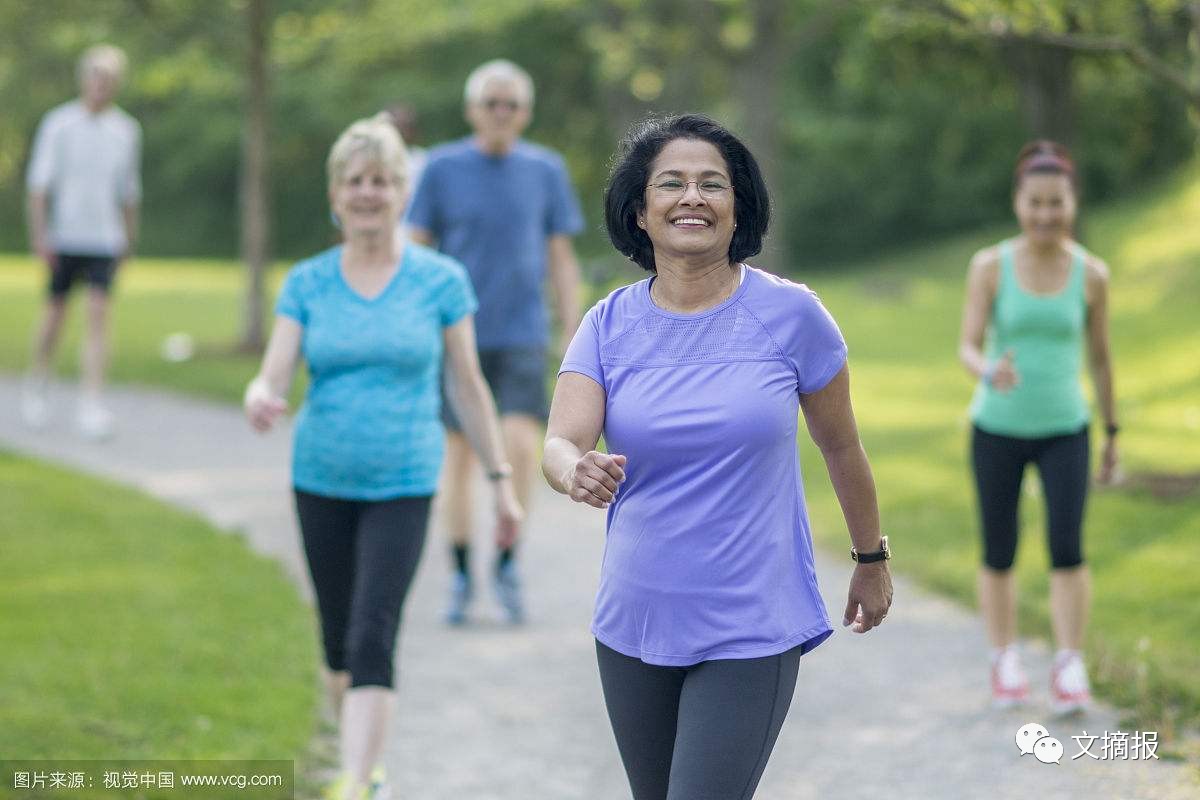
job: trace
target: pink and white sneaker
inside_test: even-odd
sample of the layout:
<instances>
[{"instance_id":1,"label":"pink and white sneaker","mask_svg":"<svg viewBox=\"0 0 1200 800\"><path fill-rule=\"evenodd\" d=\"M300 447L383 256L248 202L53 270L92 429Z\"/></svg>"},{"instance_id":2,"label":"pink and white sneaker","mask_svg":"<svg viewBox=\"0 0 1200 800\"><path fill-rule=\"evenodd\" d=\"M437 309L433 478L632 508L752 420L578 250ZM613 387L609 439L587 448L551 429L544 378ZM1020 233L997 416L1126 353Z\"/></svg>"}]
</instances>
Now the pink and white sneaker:
<instances>
[{"instance_id":1,"label":"pink and white sneaker","mask_svg":"<svg viewBox=\"0 0 1200 800\"><path fill-rule=\"evenodd\" d=\"M1089 681L1084 663L1078 651L1061 651L1055 658L1051 673L1051 708L1054 715L1066 715L1084 710L1089 704L1091 700Z\"/></svg>"},{"instance_id":2,"label":"pink and white sneaker","mask_svg":"<svg viewBox=\"0 0 1200 800\"><path fill-rule=\"evenodd\" d=\"M991 672L992 704L994 708L1011 708L1025 703L1028 699L1029 685L1026 674L1021 664L1018 651L1015 647L1007 647L993 657Z\"/></svg>"}]
</instances>

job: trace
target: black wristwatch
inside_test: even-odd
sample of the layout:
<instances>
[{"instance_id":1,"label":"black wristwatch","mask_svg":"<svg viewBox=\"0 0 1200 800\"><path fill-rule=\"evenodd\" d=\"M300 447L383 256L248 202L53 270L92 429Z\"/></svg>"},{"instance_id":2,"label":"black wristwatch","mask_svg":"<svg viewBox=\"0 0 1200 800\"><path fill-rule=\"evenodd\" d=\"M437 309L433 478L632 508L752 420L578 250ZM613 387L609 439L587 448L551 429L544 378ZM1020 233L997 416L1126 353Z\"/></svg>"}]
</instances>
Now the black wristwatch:
<instances>
[{"instance_id":1,"label":"black wristwatch","mask_svg":"<svg viewBox=\"0 0 1200 800\"><path fill-rule=\"evenodd\" d=\"M861 564L870 563L891 559L892 555L888 543L888 536L882 536L880 549L874 552L866 553L859 553L853 546L851 549L851 556L854 561Z\"/></svg>"},{"instance_id":2,"label":"black wristwatch","mask_svg":"<svg viewBox=\"0 0 1200 800\"><path fill-rule=\"evenodd\" d=\"M1109 438L1115 437L1120 431L1120 426L1114 423L1110 423L1105 426L1105 432Z\"/></svg>"}]
</instances>

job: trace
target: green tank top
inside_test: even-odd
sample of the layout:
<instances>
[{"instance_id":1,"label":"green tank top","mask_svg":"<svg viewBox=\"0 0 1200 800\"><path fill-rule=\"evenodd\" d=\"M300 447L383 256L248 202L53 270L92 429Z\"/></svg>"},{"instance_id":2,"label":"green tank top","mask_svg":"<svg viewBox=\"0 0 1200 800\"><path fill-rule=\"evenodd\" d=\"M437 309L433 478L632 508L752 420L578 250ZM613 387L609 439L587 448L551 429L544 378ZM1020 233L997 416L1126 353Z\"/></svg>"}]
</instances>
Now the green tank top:
<instances>
[{"instance_id":1,"label":"green tank top","mask_svg":"<svg viewBox=\"0 0 1200 800\"><path fill-rule=\"evenodd\" d=\"M1020 385L1006 393L998 392L980 379L971 406L971 418L980 429L993 434L1027 438L1037 438L1077 432L1089 422L1089 411L1083 395L1080 379L1083 344L1087 315L1085 288L1085 251L1076 244L1067 283L1060 292L1050 295L1031 294L1021 287L1017 278L1012 241L1004 241L1000 248L1000 272L986 347L986 356L990 362L1011 349Z\"/></svg>"}]
</instances>

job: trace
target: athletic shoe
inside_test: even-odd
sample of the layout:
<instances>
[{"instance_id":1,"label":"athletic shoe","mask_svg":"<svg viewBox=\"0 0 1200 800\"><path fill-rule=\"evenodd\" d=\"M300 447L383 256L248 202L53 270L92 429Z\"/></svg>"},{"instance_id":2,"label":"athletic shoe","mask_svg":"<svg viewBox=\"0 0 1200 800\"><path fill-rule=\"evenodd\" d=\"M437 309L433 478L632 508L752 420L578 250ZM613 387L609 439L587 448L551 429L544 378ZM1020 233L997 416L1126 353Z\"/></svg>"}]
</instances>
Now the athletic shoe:
<instances>
[{"instance_id":1,"label":"athletic shoe","mask_svg":"<svg viewBox=\"0 0 1200 800\"><path fill-rule=\"evenodd\" d=\"M23 381L21 393L21 410L22 418L26 426L33 430L43 430L49 422L49 406L47 384L45 380L32 377L28 377Z\"/></svg>"},{"instance_id":2,"label":"athletic shoe","mask_svg":"<svg viewBox=\"0 0 1200 800\"><path fill-rule=\"evenodd\" d=\"M350 797L354 800L391 800L392 794L391 790L382 767L376 767L372 774L368 785L359 787ZM350 773L343 772L331 783L327 785L322 793L322 800L346 800L350 782Z\"/></svg>"},{"instance_id":3,"label":"athletic shoe","mask_svg":"<svg viewBox=\"0 0 1200 800\"><path fill-rule=\"evenodd\" d=\"M370 782L367 796L369 800L392 800L392 791L390 783L387 780L386 769L381 765L375 767L370 777Z\"/></svg>"},{"instance_id":4,"label":"athletic shoe","mask_svg":"<svg viewBox=\"0 0 1200 800\"><path fill-rule=\"evenodd\" d=\"M992 704L994 708L1010 708L1024 703L1028 698L1028 680L1021 664L1017 648L1010 647L1004 649L993 661L991 672Z\"/></svg>"},{"instance_id":5,"label":"athletic shoe","mask_svg":"<svg viewBox=\"0 0 1200 800\"><path fill-rule=\"evenodd\" d=\"M78 432L86 438L96 441L104 440L111 437L114 431L113 416L105 407L95 400L85 400L80 403L77 421Z\"/></svg>"},{"instance_id":6,"label":"athletic shoe","mask_svg":"<svg viewBox=\"0 0 1200 800\"><path fill-rule=\"evenodd\" d=\"M344 772L339 774L336 779L325 787L322 793L322 800L345 800L347 791L350 783L350 777L348 773ZM360 789L354 800L366 800L366 787Z\"/></svg>"},{"instance_id":7,"label":"athletic shoe","mask_svg":"<svg viewBox=\"0 0 1200 800\"><path fill-rule=\"evenodd\" d=\"M1051 704L1052 712L1057 715L1066 715L1084 710L1090 702L1090 688L1087 673L1082 659L1077 652L1061 653L1056 657L1051 673Z\"/></svg>"},{"instance_id":8,"label":"athletic shoe","mask_svg":"<svg viewBox=\"0 0 1200 800\"><path fill-rule=\"evenodd\" d=\"M494 587L498 601L504 609L511 623L520 625L524 620L524 606L522 601L520 580L516 570L515 561L511 560L497 567L494 580Z\"/></svg>"},{"instance_id":9,"label":"athletic shoe","mask_svg":"<svg viewBox=\"0 0 1200 800\"><path fill-rule=\"evenodd\" d=\"M469 576L461 572L455 571L452 578L449 606L445 618L448 625L463 625L466 621L468 608L473 598L474 593L472 581Z\"/></svg>"}]
</instances>

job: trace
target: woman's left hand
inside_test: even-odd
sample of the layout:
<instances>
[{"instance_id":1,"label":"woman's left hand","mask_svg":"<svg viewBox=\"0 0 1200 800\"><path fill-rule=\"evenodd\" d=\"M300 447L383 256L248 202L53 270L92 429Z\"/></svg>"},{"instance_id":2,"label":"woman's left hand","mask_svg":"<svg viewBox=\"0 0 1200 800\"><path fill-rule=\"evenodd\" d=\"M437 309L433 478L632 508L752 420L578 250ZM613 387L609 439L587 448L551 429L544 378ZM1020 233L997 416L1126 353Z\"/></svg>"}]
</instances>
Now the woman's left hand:
<instances>
[{"instance_id":1,"label":"woman's left hand","mask_svg":"<svg viewBox=\"0 0 1200 800\"><path fill-rule=\"evenodd\" d=\"M893 592L890 571L886 560L867 564L857 564L851 578L848 595L848 601L843 620L843 626L852 626L852 630L857 633L864 633L881 624L885 619L892 603Z\"/></svg>"},{"instance_id":2,"label":"woman's left hand","mask_svg":"<svg viewBox=\"0 0 1200 800\"><path fill-rule=\"evenodd\" d=\"M499 548L504 549L511 547L516 542L524 516L524 511L515 494L511 478L505 478L498 481L495 487L496 543Z\"/></svg>"},{"instance_id":3,"label":"woman's left hand","mask_svg":"<svg viewBox=\"0 0 1200 800\"><path fill-rule=\"evenodd\" d=\"M1119 460L1117 444L1115 437L1109 437L1105 440L1096 481L1101 485L1111 485L1115 483L1118 474Z\"/></svg>"}]
</instances>

